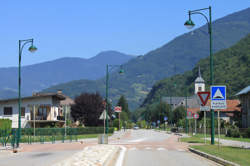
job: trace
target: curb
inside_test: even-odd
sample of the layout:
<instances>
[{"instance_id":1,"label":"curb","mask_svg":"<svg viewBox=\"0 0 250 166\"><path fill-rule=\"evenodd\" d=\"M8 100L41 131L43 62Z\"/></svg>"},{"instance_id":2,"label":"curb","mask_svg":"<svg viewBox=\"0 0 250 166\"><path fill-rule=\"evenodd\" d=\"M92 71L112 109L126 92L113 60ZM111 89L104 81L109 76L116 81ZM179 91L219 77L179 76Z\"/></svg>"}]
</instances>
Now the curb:
<instances>
[{"instance_id":1,"label":"curb","mask_svg":"<svg viewBox=\"0 0 250 166\"><path fill-rule=\"evenodd\" d=\"M118 158L121 151L121 149L119 146L106 160L103 164L103 166L114 166L116 162L117 158Z\"/></svg>"},{"instance_id":2,"label":"curb","mask_svg":"<svg viewBox=\"0 0 250 166\"><path fill-rule=\"evenodd\" d=\"M217 163L221 164L225 166L240 166L240 165L227 160L222 159L222 158L211 155L204 152L202 152L200 151L189 147L188 150L189 148L189 152L190 151L201 156L213 161Z\"/></svg>"}]
</instances>

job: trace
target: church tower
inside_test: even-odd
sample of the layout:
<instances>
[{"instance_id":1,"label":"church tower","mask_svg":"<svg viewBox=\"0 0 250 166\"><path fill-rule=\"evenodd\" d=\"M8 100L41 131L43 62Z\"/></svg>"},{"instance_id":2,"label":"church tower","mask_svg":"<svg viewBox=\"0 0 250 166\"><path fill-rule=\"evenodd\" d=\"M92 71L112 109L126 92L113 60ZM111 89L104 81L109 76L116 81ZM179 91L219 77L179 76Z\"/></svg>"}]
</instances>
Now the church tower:
<instances>
[{"instance_id":1,"label":"church tower","mask_svg":"<svg viewBox=\"0 0 250 166\"><path fill-rule=\"evenodd\" d=\"M205 82L203 78L201 77L200 66L199 67L198 76L195 81L195 94L197 94L197 92L204 92L205 90Z\"/></svg>"}]
</instances>

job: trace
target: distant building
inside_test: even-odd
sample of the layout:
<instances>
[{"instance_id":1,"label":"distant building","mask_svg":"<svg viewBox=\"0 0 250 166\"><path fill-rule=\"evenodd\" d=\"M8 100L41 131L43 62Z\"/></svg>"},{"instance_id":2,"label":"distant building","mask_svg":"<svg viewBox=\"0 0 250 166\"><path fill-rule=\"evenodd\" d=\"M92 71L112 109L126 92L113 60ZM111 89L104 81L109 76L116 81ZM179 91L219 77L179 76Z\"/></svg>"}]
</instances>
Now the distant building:
<instances>
[{"instance_id":1,"label":"distant building","mask_svg":"<svg viewBox=\"0 0 250 166\"><path fill-rule=\"evenodd\" d=\"M200 101L197 96L197 92L201 91L205 91L205 82L201 75L200 68L199 66L198 75L199 76L195 79L194 90L194 94L196 94L192 96L187 98L187 108L200 108ZM180 106L186 106L186 97L175 97L171 96L169 97L163 97L162 100L164 102L171 105L173 109L174 109Z\"/></svg>"},{"instance_id":2,"label":"distant building","mask_svg":"<svg viewBox=\"0 0 250 166\"><path fill-rule=\"evenodd\" d=\"M66 104L70 104L74 101L60 92L56 93L35 93L31 96L27 97L22 97L21 108L21 127L23 128L30 127L35 125L37 127L42 127L48 125L52 123L58 123L59 125L63 125L64 123L64 115L62 107L62 105ZM10 99L0 100L0 118L8 119L12 120L12 128L18 128L18 98L12 98L14 99Z\"/></svg>"},{"instance_id":3,"label":"distant building","mask_svg":"<svg viewBox=\"0 0 250 166\"><path fill-rule=\"evenodd\" d=\"M242 126L243 128L247 128L250 127L250 86L247 86L247 87L243 89L235 95L238 96L241 102L242 118Z\"/></svg>"},{"instance_id":4,"label":"distant building","mask_svg":"<svg viewBox=\"0 0 250 166\"><path fill-rule=\"evenodd\" d=\"M199 66L198 76L195 81L195 95L199 92L204 92L205 90L205 82L203 78L201 76L200 68Z\"/></svg>"}]
</instances>

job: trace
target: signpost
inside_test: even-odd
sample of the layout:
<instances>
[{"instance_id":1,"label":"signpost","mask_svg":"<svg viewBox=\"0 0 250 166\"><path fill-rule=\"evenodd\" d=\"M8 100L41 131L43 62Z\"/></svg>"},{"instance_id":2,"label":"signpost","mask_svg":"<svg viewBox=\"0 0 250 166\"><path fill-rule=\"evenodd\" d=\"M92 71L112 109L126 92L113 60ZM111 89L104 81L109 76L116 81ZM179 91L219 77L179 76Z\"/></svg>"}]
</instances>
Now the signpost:
<instances>
[{"instance_id":1,"label":"signpost","mask_svg":"<svg viewBox=\"0 0 250 166\"><path fill-rule=\"evenodd\" d=\"M120 106L116 106L115 108L115 112L119 113L118 114L119 120L119 131L120 129L120 114L122 111L122 107Z\"/></svg>"},{"instance_id":2,"label":"signpost","mask_svg":"<svg viewBox=\"0 0 250 166\"><path fill-rule=\"evenodd\" d=\"M99 118L100 120L104 120L104 135L105 133L105 128L106 130L105 125L106 118L109 119L111 118L107 115L106 114L106 110L104 110Z\"/></svg>"},{"instance_id":3,"label":"signpost","mask_svg":"<svg viewBox=\"0 0 250 166\"><path fill-rule=\"evenodd\" d=\"M193 117L195 120L195 136L197 132L197 119L199 118L199 114L195 113L194 112Z\"/></svg>"},{"instance_id":4,"label":"signpost","mask_svg":"<svg viewBox=\"0 0 250 166\"><path fill-rule=\"evenodd\" d=\"M165 126L166 122L168 119L169 118L165 116L164 119L164 131L166 127Z\"/></svg>"},{"instance_id":5,"label":"signpost","mask_svg":"<svg viewBox=\"0 0 250 166\"><path fill-rule=\"evenodd\" d=\"M211 86L211 109L225 109L227 108L226 99L226 86L222 85L224 86Z\"/></svg>"},{"instance_id":6,"label":"signpost","mask_svg":"<svg viewBox=\"0 0 250 166\"><path fill-rule=\"evenodd\" d=\"M201 102L201 104L200 111L204 111L204 139L206 145L206 111L210 111L210 107L208 106L206 106L208 100L210 95L210 92L198 92L197 94Z\"/></svg>"},{"instance_id":7,"label":"signpost","mask_svg":"<svg viewBox=\"0 0 250 166\"><path fill-rule=\"evenodd\" d=\"M222 86L211 86L211 108L213 109L217 109L217 114L218 112L217 116L218 122L218 148L220 145L220 117L218 108L219 109L225 109L227 108L226 97L226 86L224 85L220 85Z\"/></svg>"}]
</instances>

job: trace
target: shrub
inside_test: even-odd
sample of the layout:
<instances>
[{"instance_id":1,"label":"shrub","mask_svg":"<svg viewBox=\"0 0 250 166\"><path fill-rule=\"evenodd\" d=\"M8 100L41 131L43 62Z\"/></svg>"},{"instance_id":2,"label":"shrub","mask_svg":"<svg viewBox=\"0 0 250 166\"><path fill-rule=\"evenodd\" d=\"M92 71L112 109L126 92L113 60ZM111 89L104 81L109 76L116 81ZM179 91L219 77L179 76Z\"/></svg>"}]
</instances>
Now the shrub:
<instances>
[{"instance_id":1,"label":"shrub","mask_svg":"<svg viewBox=\"0 0 250 166\"><path fill-rule=\"evenodd\" d=\"M232 137L239 138L240 136L240 132L238 127L234 126L230 127L227 131L226 137L227 136L228 137Z\"/></svg>"},{"instance_id":2,"label":"shrub","mask_svg":"<svg viewBox=\"0 0 250 166\"><path fill-rule=\"evenodd\" d=\"M10 130L11 129L12 121L8 119L0 119L0 130Z\"/></svg>"},{"instance_id":3,"label":"shrub","mask_svg":"<svg viewBox=\"0 0 250 166\"><path fill-rule=\"evenodd\" d=\"M172 129L171 127L171 132L178 132L178 128L177 127L173 127Z\"/></svg>"},{"instance_id":4,"label":"shrub","mask_svg":"<svg viewBox=\"0 0 250 166\"><path fill-rule=\"evenodd\" d=\"M242 136L245 138L250 138L250 128L247 129L247 130L242 133Z\"/></svg>"}]
</instances>

